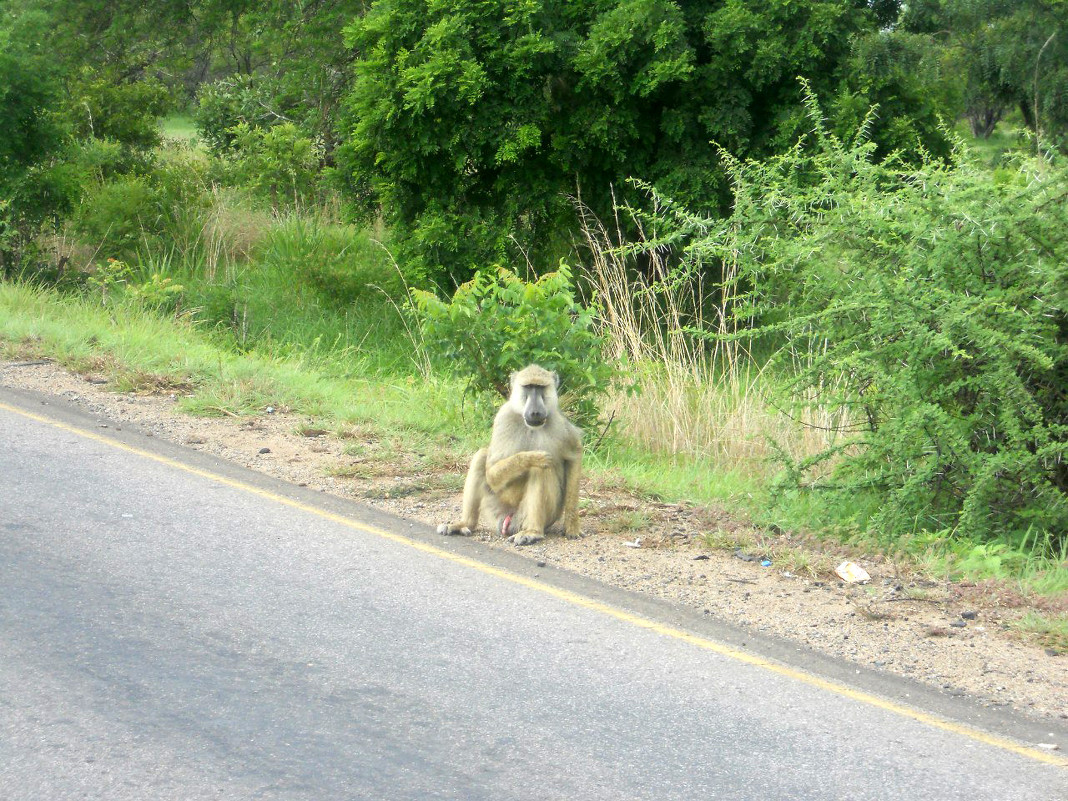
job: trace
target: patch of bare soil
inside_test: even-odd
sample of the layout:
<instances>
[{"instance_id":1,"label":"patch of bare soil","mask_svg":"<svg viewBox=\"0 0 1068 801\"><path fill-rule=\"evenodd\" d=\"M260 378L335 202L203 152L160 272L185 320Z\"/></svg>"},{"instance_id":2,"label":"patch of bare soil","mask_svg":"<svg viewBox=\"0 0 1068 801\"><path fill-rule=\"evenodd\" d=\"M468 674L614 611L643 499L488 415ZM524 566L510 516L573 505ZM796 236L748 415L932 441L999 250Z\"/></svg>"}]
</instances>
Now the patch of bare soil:
<instances>
[{"instance_id":1,"label":"patch of bare soil","mask_svg":"<svg viewBox=\"0 0 1068 801\"><path fill-rule=\"evenodd\" d=\"M1068 657L1018 634L1010 625L1027 611L1064 612L1068 600L1028 599L997 585L976 586L930 581L907 573L895 563L796 538L784 532L758 531L714 508L660 503L629 494L604 477L585 479L582 502L583 537L572 541L556 535L520 551L526 556L614 585L692 608L750 630L773 634L861 665L907 676L955 694L972 696L988 706L1009 706L1037 717L1068 719ZM439 455L407 452L401 443L380 442L370 430L323 431L310 421L279 409L250 418L194 418L175 411L176 388L156 389L157 395L108 392L104 376L71 374L45 359L20 362L0 362L0 385L59 395L90 412L277 477L365 503L431 525L457 517L466 464L459 460L443 463ZM834 576L834 567L847 558L860 563L872 577L866 585L847 584ZM513 548L490 530L474 535L495 547Z\"/></svg>"}]
</instances>

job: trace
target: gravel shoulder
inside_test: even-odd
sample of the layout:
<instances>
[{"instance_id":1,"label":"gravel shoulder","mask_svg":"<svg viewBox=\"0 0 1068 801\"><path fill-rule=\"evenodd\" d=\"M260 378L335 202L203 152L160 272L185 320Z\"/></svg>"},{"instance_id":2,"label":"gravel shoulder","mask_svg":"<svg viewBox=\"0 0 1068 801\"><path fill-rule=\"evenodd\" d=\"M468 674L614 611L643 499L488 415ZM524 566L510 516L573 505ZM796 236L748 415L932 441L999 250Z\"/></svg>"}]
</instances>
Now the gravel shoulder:
<instances>
[{"instance_id":1,"label":"gravel shoulder","mask_svg":"<svg viewBox=\"0 0 1068 801\"><path fill-rule=\"evenodd\" d=\"M746 629L772 634L853 663L919 680L949 694L968 696L987 706L1010 707L1036 719L1068 720L1068 657L1017 633L1010 624L1031 610L1064 613L1068 599L1027 599L1003 586L940 582L913 574L900 564L775 532L759 531L715 508L661 503L627 493L605 476L585 479L582 496L583 537L572 541L556 535L519 551L525 556L623 588L677 603ZM279 410L249 418L195 418L176 411L175 395L114 393L103 376L75 375L46 360L0 361L0 385L60 396L89 411L141 431L301 485L353 499L432 526L457 516L465 466L461 461L443 463L378 440L373 433L357 428L329 432L310 428L311 420ZM866 585L846 584L833 575L833 566L849 558L860 563L872 578ZM497 548L514 548L488 530L474 535Z\"/></svg>"}]
</instances>

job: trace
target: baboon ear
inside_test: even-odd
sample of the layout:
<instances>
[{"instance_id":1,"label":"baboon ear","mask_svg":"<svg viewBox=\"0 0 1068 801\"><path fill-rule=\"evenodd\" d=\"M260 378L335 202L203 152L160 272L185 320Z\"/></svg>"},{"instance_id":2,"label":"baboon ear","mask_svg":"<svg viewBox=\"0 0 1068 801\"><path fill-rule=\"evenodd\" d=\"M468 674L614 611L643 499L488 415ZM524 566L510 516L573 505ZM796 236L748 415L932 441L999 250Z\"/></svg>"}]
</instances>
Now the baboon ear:
<instances>
[{"instance_id":1,"label":"baboon ear","mask_svg":"<svg viewBox=\"0 0 1068 801\"><path fill-rule=\"evenodd\" d=\"M553 375L555 388L558 390L560 386L561 382L560 375L555 371L551 374Z\"/></svg>"}]
</instances>

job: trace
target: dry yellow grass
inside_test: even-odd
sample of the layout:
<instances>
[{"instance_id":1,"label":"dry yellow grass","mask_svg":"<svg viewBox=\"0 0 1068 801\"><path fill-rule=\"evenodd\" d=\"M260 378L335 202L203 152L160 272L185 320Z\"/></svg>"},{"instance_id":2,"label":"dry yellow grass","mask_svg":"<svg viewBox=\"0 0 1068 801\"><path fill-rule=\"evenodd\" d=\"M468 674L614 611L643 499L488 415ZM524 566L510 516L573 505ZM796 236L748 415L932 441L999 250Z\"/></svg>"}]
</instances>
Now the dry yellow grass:
<instances>
[{"instance_id":1,"label":"dry yellow grass","mask_svg":"<svg viewBox=\"0 0 1068 801\"><path fill-rule=\"evenodd\" d=\"M709 288L700 270L686 276L670 273L663 252L653 247L621 248L619 234L613 237L598 220L586 216L584 229L587 251L591 256L588 272L592 288L603 310L602 321L613 357L627 360L635 371L641 391L634 395L619 394L608 403L627 439L654 453L687 456L715 467L765 477L776 469L769 462L778 447L796 461L826 450L839 436L841 420L824 407L809 404L801 417L793 418L777 407L771 397L772 379L750 354L750 341L737 337L732 313L734 265L725 264L722 284ZM715 336L700 336L698 330Z\"/></svg>"},{"instance_id":2,"label":"dry yellow grass","mask_svg":"<svg viewBox=\"0 0 1068 801\"><path fill-rule=\"evenodd\" d=\"M256 247L272 227L272 219L269 212L252 208L247 204L237 202L227 193L215 187L213 191L213 202L205 217L201 231L201 240L203 248L205 276L208 281L233 281L235 265L248 261Z\"/></svg>"}]
</instances>

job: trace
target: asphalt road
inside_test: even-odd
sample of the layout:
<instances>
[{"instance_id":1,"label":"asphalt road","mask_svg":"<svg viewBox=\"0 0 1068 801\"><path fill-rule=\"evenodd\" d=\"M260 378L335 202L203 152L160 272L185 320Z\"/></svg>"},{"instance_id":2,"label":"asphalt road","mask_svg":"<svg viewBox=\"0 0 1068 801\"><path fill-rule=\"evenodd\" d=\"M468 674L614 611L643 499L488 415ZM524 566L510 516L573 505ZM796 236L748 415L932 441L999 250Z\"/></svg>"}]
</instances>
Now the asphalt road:
<instances>
[{"instance_id":1,"label":"asphalt road","mask_svg":"<svg viewBox=\"0 0 1068 801\"><path fill-rule=\"evenodd\" d=\"M1046 728L1004 718L982 724L1002 728L991 736L967 722L981 713L965 706L934 710L900 706L902 695L923 703L923 691L892 684L854 689L758 655L773 646L752 641L749 648L722 643L685 615L516 559L299 488L289 487L32 399L0 389L0 798L8 801L78 799L613 799L968 799L1068 799L1068 769L1012 738L1014 733L1041 739Z\"/></svg>"}]
</instances>

